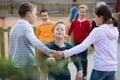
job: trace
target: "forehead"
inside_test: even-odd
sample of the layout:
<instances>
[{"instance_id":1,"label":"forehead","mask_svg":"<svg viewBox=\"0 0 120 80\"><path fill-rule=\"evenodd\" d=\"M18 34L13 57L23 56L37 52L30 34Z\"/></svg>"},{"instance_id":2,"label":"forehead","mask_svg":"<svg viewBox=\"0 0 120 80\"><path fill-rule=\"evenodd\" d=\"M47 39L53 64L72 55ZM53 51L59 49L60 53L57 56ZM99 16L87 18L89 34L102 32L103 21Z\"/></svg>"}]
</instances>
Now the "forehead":
<instances>
[{"instance_id":1,"label":"forehead","mask_svg":"<svg viewBox=\"0 0 120 80\"><path fill-rule=\"evenodd\" d=\"M41 12L41 15L48 15L48 12Z\"/></svg>"},{"instance_id":2,"label":"forehead","mask_svg":"<svg viewBox=\"0 0 120 80\"><path fill-rule=\"evenodd\" d=\"M61 28L65 29L65 25L60 23L56 25L55 28L56 29Z\"/></svg>"},{"instance_id":3,"label":"forehead","mask_svg":"<svg viewBox=\"0 0 120 80\"><path fill-rule=\"evenodd\" d=\"M86 12L86 9L84 8L79 8L79 11L83 11Z\"/></svg>"}]
</instances>

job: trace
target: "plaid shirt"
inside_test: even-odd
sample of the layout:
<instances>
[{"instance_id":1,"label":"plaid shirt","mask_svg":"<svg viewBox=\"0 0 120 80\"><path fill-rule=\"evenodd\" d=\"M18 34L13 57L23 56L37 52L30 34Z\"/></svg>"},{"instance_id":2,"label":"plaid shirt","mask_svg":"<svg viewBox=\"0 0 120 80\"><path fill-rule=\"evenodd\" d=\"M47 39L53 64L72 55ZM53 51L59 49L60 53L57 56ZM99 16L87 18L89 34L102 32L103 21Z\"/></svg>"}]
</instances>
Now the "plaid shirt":
<instances>
[{"instance_id":1,"label":"plaid shirt","mask_svg":"<svg viewBox=\"0 0 120 80\"><path fill-rule=\"evenodd\" d=\"M36 66L37 64L35 50L34 46L35 47L42 51L43 53L48 54L49 54L50 49L48 48L35 37L33 29L31 25L31 23L30 25L27 21L23 20L19 20L21 21L18 21L16 25L13 27L12 28L10 31L10 40L9 51L10 57L15 66L15 67L20 68L18 67L32 66Z\"/></svg>"}]
</instances>

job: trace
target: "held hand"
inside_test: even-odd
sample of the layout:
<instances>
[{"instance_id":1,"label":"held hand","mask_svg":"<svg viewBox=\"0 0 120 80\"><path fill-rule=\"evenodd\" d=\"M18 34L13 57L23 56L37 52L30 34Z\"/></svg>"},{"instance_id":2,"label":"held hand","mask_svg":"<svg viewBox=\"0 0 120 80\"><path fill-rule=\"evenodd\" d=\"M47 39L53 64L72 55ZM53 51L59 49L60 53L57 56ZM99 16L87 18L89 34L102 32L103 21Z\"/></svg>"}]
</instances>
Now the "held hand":
<instances>
[{"instance_id":1,"label":"held hand","mask_svg":"<svg viewBox=\"0 0 120 80\"><path fill-rule=\"evenodd\" d=\"M47 57L47 62L51 64L52 63L56 63L56 61L54 57L49 57L48 59Z\"/></svg>"},{"instance_id":2,"label":"held hand","mask_svg":"<svg viewBox=\"0 0 120 80\"><path fill-rule=\"evenodd\" d=\"M60 58L64 57L64 55L63 51L57 51L55 55L54 56L55 58L60 59Z\"/></svg>"},{"instance_id":3,"label":"held hand","mask_svg":"<svg viewBox=\"0 0 120 80\"><path fill-rule=\"evenodd\" d=\"M51 50L49 54L47 55L50 57L54 57L58 59L62 58L63 56L64 58L64 53L61 51L57 51Z\"/></svg>"},{"instance_id":4,"label":"held hand","mask_svg":"<svg viewBox=\"0 0 120 80\"><path fill-rule=\"evenodd\" d=\"M74 80L82 80L83 74L82 70L78 71L76 75L76 79Z\"/></svg>"},{"instance_id":5,"label":"held hand","mask_svg":"<svg viewBox=\"0 0 120 80\"><path fill-rule=\"evenodd\" d=\"M56 51L55 50L51 50L48 55L49 57L53 57L56 53Z\"/></svg>"},{"instance_id":6,"label":"held hand","mask_svg":"<svg viewBox=\"0 0 120 80\"><path fill-rule=\"evenodd\" d=\"M66 42L69 42L69 36L70 35L66 34L65 39Z\"/></svg>"}]
</instances>

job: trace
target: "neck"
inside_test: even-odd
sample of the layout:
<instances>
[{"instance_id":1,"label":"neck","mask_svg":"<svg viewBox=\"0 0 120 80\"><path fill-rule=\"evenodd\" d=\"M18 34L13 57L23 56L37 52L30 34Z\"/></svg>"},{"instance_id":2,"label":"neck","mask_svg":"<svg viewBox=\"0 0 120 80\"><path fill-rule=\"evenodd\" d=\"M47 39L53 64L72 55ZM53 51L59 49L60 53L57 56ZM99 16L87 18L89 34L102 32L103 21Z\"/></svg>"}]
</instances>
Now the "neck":
<instances>
[{"instance_id":1,"label":"neck","mask_svg":"<svg viewBox=\"0 0 120 80\"><path fill-rule=\"evenodd\" d=\"M22 18L20 18L29 22L29 19L25 17Z\"/></svg>"},{"instance_id":2,"label":"neck","mask_svg":"<svg viewBox=\"0 0 120 80\"><path fill-rule=\"evenodd\" d=\"M87 18L78 18L78 21L82 22L83 21Z\"/></svg>"},{"instance_id":3,"label":"neck","mask_svg":"<svg viewBox=\"0 0 120 80\"><path fill-rule=\"evenodd\" d=\"M60 47L64 47L65 46L64 39L56 39L55 42L56 45Z\"/></svg>"}]
</instances>

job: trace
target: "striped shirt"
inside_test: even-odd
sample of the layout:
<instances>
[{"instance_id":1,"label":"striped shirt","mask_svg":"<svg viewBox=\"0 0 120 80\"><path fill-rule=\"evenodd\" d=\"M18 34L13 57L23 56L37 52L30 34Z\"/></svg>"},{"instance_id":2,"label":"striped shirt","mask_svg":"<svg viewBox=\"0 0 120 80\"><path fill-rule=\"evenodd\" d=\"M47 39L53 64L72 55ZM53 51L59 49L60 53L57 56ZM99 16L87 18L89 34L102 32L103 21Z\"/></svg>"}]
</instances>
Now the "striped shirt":
<instances>
[{"instance_id":1,"label":"striped shirt","mask_svg":"<svg viewBox=\"0 0 120 80\"><path fill-rule=\"evenodd\" d=\"M41 42L35 37L33 29L30 23L25 20L19 20L12 28L10 31L10 38L9 51L10 57L12 61L15 66L15 67L20 68L18 67L32 66L30 67L35 66L37 65L35 50L34 46L35 47L42 51L43 53L48 54L49 54L50 49L48 48Z\"/></svg>"}]
</instances>

